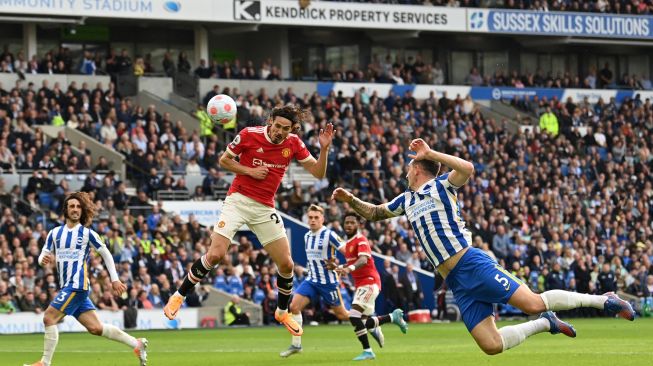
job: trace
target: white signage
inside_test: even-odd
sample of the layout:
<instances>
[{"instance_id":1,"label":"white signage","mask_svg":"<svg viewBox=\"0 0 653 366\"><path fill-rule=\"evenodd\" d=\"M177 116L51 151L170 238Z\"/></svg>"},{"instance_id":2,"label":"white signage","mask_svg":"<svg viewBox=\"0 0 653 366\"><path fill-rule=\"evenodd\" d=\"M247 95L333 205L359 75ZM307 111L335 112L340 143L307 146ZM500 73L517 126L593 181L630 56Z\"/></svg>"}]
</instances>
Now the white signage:
<instances>
[{"instance_id":1,"label":"white signage","mask_svg":"<svg viewBox=\"0 0 653 366\"><path fill-rule=\"evenodd\" d=\"M74 17L128 18L137 19L157 19L175 21L234 22L262 23L267 24L363 28L444 31L466 31L466 9L459 8L393 5L338 3L315 1L302 10L298 1L278 0L104 0L0 0L0 12L18 14L51 15Z\"/></svg>"},{"instance_id":2,"label":"white signage","mask_svg":"<svg viewBox=\"0 0 653 366\"><path fill-rule=\"evenodd\" d=\"M0 12L5 13L33 14L42 15L53 15L79 17L132 18L141 19L186 20L208 20L215 11L214 5L221 2L228 6L227 1L195 0L179 0L175 1L159 0L0 0Z\"/></svg>"},{"instance_id":3,"label":"white signage","mask_svg":"<svg viewBox=\"0 0 653 366\"><path fill-rule=\"evenodd\" d=\"M136 330L169 329L198 328L198 309L190 308L186 308L180 312L175 320L171 321L164 316L161 309L146 310L142 309L138 309L137 322ZM19 312L11 314L0 314L0 334L41 333L44 331L43 319L43 313L39 314L31 312ZM113 325L124 330L124 316L123 311L118 311L98 310L96 312L101 322ZM59 332L82 332L86 330L73 316L66 316L63 321L58 326Z\"/></svg>"},{"instance_id":4,"label":"white signage","mask_svg":"<svg viewBox=\"0 0 653 366\"><path fill-rule=\"evenodd\" d=\"M459 95L463 100L470 92L472 87L466 86L453 86L431 85L417 85L413 92L413 97L417 99L428 99L432 91L435 98L441 98L446 91L447 94L447 99L455 99Z\"/></svg>"},{"instance_id":5,"label":"white signage","mask_svg":"<svg viewBox=\"0 0 653 366\"><path fill-rule=\"evenodd\" d=\"M180 216L182 220L187 221L190 215L194 215L195 219L199 221L199 223L207 227L212 228L218 221L222 209L223 201L163 201L163 210L168 213L172 212Z\"/></svg>"},{"instance_id":6,"label":"white signage","mask_svg":"<svg viewBox=\"0 0 653 366\"><path fill-rule=\"evenodd\" d=\"M614 90L588 89L565 89L561 99L562 103L566 102L567 98L570 97L576 102L583 101L586 97L589 103L596 104L601 97L604 103L608 103L612 97L616 97L618 91Z\"/></svg>"},{"instance_id":7,"label":"white signage","mask_svg":"<svg viewBox=\"0 0 653 366\"><path fill-rule=\"evenodd\" d=\"M299 1L269 0L234 0L234 21L259 22L267 24L297 25L334 27L369 28L403 30L450 31L466 31L466 9L458 8L400 5L392 6L335 2L317 1L304 8L300 7Z\"/></svg>"}]
</instances>

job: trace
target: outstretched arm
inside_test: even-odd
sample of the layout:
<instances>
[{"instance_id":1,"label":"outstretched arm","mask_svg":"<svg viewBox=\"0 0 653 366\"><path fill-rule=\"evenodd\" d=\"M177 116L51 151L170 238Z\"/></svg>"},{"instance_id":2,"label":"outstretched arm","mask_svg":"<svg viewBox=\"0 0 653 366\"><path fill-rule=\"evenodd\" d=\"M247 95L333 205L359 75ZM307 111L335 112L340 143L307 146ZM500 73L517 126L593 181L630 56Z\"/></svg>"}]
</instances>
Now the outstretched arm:
<instances>
[{"instance_id":1,"label":"outstretched arm","mask_svg":"<svg viewBox=\"0 0 653 366\"><path fill-rule=\"evenodd\" d=\"M316 178L321 179L326 177L327 161L330 145L332 141L334 133L333 123L327 124L326 129L321 129L319 133L320 154L317 160L312 158L302 163L303 168L310 173Z\"/></svg>"},{"instance_id":2,"label":"outstretched arm","mask_svg":"<svg viewBox=\"0 0 653 366\"><path fill-rule=\"evenodd\" d=\"M353 194L342 188L337 188L333 193L331 198L341 202L348 202L351 208L368 221L378 221L397 216L387 208L386 205L375 205L368 202L365 202L354 196Z\"/></svg>"},{"instance_id":3,"label":"outstretched arm","mask_svg":"<svg viewBox=\"0 0 653 366\"><path fill-rule=\"evenodd\" d=\"M424 140L420 139L414 139L409 146L410 150L416 153L408 156L411 158L417 160L428 159L442 164L448 167L452 170L448 177L450 183L457 187L463 186L474 172L474 167L472 163L460 158L433 150L428 146Z\"/></svg>"}]
</instances>

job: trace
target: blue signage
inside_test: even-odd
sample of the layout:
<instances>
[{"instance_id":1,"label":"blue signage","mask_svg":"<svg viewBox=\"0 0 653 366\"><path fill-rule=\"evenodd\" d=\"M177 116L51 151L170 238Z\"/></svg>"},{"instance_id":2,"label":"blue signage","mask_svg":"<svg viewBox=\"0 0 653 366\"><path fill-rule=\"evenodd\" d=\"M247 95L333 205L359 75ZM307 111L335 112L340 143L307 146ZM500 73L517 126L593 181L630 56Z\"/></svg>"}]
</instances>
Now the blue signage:
<instances>
[{"instance_id":1,"label":"blue signage","mask_svg":"<svg viewBox=\"0 0 653 366\"><path fill-rule=\"evenodd\" d=\"M487 20L482 19L482 12L474 12L470 17L470 24L474 30L484 28L489 32L574 36L621 38L653 38L653 16L626 16L618 15L553 12L489 10Z\"/></svg>"},{"instance_id":2,"label":"blue signage","mask_svg":"<svg viewBox=\"0 0 653 366\"><path fill-rule=\"evenodd\" d=\"M540 98L545 97L550 100L555 97L560 100L563 97L564 89L530 88L495 87L472 87L470 94L473 100L504 100L516 98L521 99L527 97L531 100L533 96L537 96Z\"/></svg>"}]
</instances>

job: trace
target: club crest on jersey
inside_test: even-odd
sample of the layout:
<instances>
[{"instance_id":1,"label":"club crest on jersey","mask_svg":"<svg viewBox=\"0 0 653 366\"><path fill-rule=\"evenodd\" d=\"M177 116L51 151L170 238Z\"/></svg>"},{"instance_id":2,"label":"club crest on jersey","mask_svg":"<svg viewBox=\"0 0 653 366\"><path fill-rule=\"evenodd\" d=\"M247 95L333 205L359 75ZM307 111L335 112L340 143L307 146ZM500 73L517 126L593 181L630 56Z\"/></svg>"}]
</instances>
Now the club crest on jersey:
<instances>
[{"instance_id":1,"label":"club crest on jersey","mask_svg":"<svg viewBox=\"0 0 653 366\"><path fill-rule=\"evenodd\" d=\"M282 151L282 155L285 159L286 158L290 157L291 153L291 149L287 148L284 148Z\"/></svg>"},{"instance_id":2,"label":"club crest on jersey","mask_svg":"<svg viewBox=\"0 0 653 366\"><path fill-rule=\"evenodd\" d=\"M220 228L223 228L225 226L225 222L224 221L220 221L218 224L219 229Z\"/></svg>"},{"instance_id":3,"label":"club crest on jersey","mask_svg":"<svg viewBox=\"0 0 653 366\"><path fill-rule=\"evenodd\" d=\"M83 236L82 238L81 236L77 238L76 241L77 244L80 245L83 243Z\"/></svg>"}]
</instances>

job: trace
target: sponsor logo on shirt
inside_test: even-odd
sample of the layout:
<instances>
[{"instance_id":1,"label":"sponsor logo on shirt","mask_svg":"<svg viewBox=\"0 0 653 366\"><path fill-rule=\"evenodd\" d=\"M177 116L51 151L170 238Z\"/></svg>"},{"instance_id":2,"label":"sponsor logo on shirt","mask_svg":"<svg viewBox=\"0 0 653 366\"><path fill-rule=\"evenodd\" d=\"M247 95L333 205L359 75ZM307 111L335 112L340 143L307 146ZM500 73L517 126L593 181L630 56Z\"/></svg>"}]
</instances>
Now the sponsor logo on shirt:
<instances>
[{"instance_id":1,"label":"sponsor logo on shirt","mask_svg":"<svg viewBox=\"0 0 653 366\"><path fill-rule=\"evenodd\" d=\"M283 169L287 168L287 165L285 164L274 164L265 162L260 159L256 159L256 158L252 160L253 166L264 166L270 168L274 168Z\"/></svg>"}]
</instances>

